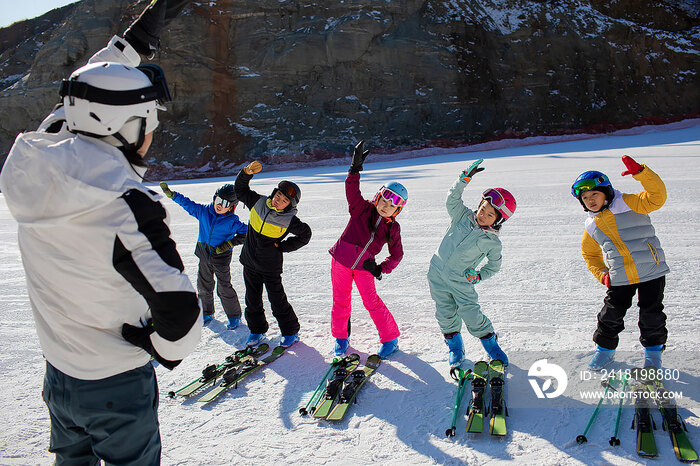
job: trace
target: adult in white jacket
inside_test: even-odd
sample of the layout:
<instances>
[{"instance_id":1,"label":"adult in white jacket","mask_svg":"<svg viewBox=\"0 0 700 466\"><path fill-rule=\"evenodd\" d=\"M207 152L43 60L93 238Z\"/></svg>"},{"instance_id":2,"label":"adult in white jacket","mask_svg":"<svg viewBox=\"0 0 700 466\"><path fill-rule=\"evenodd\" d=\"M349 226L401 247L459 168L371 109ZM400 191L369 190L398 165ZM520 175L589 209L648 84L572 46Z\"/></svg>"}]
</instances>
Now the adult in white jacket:
<instances>
[{"instance_id":1,"label":"adult in white jacket","mask_svg":"<svg viewBox=\"0 0 700 466\"><path fill-rule=\"evenodd\" d=\"M148 465L160 463L161 446L157 414L158 392L151 356L171 370L198 345L202 323L200 306L168 228L167 212L159 201L160 196L141 183L146 169L143 160L158 122L159 103L170 98L161 68L151 64L139 68L140 57L129 42L115 36L106 48L95 54L87 65L75 71L61 86L62 104L34 131L18 135L0 175L0 186L10 211L18 223L18 239L27 281L27 288L39 339L47 364L43 395L51 414L51 451L56 454L56 464L126 464ZM167 1L153 2L131 28L144 30L144 21L160 12L160 24Z\"/></svg>"}]
</instances>

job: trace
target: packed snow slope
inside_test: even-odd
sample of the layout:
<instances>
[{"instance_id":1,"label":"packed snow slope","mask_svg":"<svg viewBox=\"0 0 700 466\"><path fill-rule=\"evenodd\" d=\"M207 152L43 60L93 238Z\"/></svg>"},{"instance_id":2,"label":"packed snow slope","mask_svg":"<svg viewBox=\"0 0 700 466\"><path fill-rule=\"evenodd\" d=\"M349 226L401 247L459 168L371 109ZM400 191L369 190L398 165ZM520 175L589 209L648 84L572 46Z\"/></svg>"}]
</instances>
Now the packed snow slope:
<instances>
[{"instance_id":1,"label":"packed snow slope","mask_svg":"<svg viewBox=\"0 0 700 466\"><path fill-rule=\"evenodd\" d=\"M700 122L694 121L663 127L652 127L577 140L517 141L494 150L454 152L378 163L370 154L362 174L362 190L367 199L387 180L400 180L409 190L409 203L399 217L405 254L400 267L377 283L379 293L394 314L401 330L400 350L381 365L340 424L314 420L298 414L327 368L333 343L329 322L331 303L329 250L349 219L344 193L345 167L325 166L286 171L264 171L253 178L252 188L268 194L281 179L291 179L302 187L298 216L314 230L310 245L285 256L284 285L301 322L301 342L290 348L284 356L208 406L193 399L171 400L165 395L196 377L205 365L219 361L243 345L249 333L245 324L233 331L225 330L225 317L218 303L216 320L204 329L199 348L172 372L158 366L164 465L228 464L480 464L513 461L526 464L644 464L636 454L631 405L627 402L622 414L619 448L607 445L614 426L616 401L607 401L584 446L577 445L574 438L583 431L596 400L583 399L582 390L597 390L600 376L584 370L594 347L591 338L605 291L586 268L579 249L586 214L570 193L571 182L583 171L594 169L608 173L614 186L624 192L640 192L640 185L630 177L621 177L623 153L656 170L668 187L667 205L650 215L672 271L667 277L665 300L669 337L664 366L674 369L666 385L683 396L678 402L692 442L700 447L700 361L698 350L700 295ZM444 203L447 189L471 160L484 157L484 172L477 174L463 196L466 204L475 209L485 187L500 186L509 189L519 202L515 216L502 228L503 268L495 277L476 286L483 310L491 318L510 361L507 384L509 434L502 440L485 434L468 436L464 431L467 394L458 419L456 438L446 438L456 386L448 374L445 345L436 322L426 277L429 261L447 227L448 218ZM0 365L3 382L0 386L0 464L49 464L49 416L41 397L44 362L35 334L16 237L17 226L0 194ZM172 217L171 229L193 284L196 280L197 260L193 254L198 223L172 201L162 199ZM538 399L530 382L543 386L545 380L527 376L532 363L545 358L565 369L569 386L558 398ZM351 350L365 357L378 349L378 335L357 294L353 297ZM642 354L634 306L628 314L614 369L623 371L640 365ZM216 188L232 178L169 183L172 188L201 203L209 203ZM668 435L659 428L655 435L661 456L652 464L677 464ZM465 369L486 356L478 341L463 330L468 360ZM240 263L232 262L233 283L242 301L244 290ZM270 314L269 344L279 343L279 331ZM236 213L247 220L247 211L241 204Z\"/></svg>"}]
</instances>

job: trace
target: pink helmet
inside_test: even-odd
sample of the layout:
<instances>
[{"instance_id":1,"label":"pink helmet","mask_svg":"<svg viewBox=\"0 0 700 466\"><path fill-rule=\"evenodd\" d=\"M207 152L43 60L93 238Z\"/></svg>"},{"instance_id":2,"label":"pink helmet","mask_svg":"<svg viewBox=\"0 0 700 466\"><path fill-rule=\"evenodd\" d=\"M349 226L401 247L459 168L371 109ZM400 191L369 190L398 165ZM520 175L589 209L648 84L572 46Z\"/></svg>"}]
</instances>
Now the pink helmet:
<instances>
[{"instance_id":1,"label":"pink helmet","mask_svg":"<svg viewBox=\"0 0 700 466\"><path fill-rule=\"evenodd\" d=\"M488 201L493 208L500 214L500 217L495 225L499 225L510 218L514 213L516 209L516 202L512 194L504 188L497 187L487 189L483 192L482 199Z\"/></svg>"}]
</instances>

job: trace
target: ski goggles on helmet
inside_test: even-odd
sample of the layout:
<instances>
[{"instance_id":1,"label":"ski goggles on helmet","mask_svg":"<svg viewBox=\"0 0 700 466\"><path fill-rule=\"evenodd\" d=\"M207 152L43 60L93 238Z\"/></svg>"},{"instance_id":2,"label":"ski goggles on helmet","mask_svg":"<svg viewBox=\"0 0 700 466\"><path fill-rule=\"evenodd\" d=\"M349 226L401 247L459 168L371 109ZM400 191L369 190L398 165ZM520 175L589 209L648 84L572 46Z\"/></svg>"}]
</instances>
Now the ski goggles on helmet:
<instances>
[{"instance_id":1,"label":"ski goggles on helmet","mask_svg":"<svg viewBox=\"0 0 700 466\"><path fill-rule=\"evenodd\" d=\"M156 95L156 100L162 103L171 101L172 100L165 76L164 72L160 66L153 64L139 65L136 68L145 74L151 82L153 86L153 89Z\"/></svg>"},{"instance_id":2,"label":"ski goggles on helmet","mask_svg":"<svg viewBox=\"0 0 700 466\"><path fill-rule=\"evenodd\" d=\"M59 90L59 94L61 98L65 97L78 98L105 105L120 106L134 105L152 101L162 103L172 101L163 70L158 65L149 64L135 67L149 79L151 86L144 88L120 91L99 88L83 82L77 81L77 76L68 80L64 79Z\"/></svg>"},{"instance_id":3,"label":"ski goggles on helmet","mask_svg":"<svg viewBox=\"0 0 700 466\"><path fill-rule=\"evenodd\" d=\"M483 192L482 197L486 200L496 209L502 212L509 218L514 214L506 205L506 200L498 190L490 188Z\"/></svg>"},{"instance_id":4,"label":"ski goggles on helmet","mask_svg":"<svg viewBox=\"0 0 700 466\"><path fill-rule=\"evenodd\" d=\"M406 200L396 193L388 188L385 187L384 186L380 192L380 196L387 201L391 203L393 207L401 207L406 204Z\"/></svg>"},{"instance_id":5,"label":"ski goggles on helmet","mask_svg":"<svg viewBox=\"0 0 700 466\"><path fill-rule=\"evenodd\" d=\"M214 203L215 205L219 205L225 208L233 207L234 203L222 198L218 196L214 196Z\"/></svg>"},{"instance_id":6,"label":"ski goggles on helmet","mask_svg":"<svg viewBox=\"0 0 700 466\"><path fill-rule=\"evenodd\" d=\"M597 179L584 179L575 183L572 187L572 195L577 198L581 194L586 191L593 190L599 187L601 185Z\"/></svg>"}]
</instances>

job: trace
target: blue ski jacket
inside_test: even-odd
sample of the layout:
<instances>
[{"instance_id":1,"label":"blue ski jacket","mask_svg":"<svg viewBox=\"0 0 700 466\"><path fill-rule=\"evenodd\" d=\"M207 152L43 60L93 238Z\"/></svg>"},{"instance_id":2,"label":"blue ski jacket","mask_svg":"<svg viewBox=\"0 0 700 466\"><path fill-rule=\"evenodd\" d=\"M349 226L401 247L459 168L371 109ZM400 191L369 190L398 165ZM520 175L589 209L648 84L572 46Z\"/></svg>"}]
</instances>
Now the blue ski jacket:
<instances>
[{"instance_id":1,"label":"blue ski jacket","mask_svg":"<svg viewBox=\"0 0 700 466\"><path fill-rule=\"evenodd\" d=\"M216 247L238 235L247 233L247 225L240 221L239 217L232 211L226 214L220 215L216 213L213 203L206 205L199 204L191 200L182 194L175 192L172 200L181 206L188 213L199 221L199 227L198 242L206 244L212 247Z\"/></svg>"}]
</instances>

